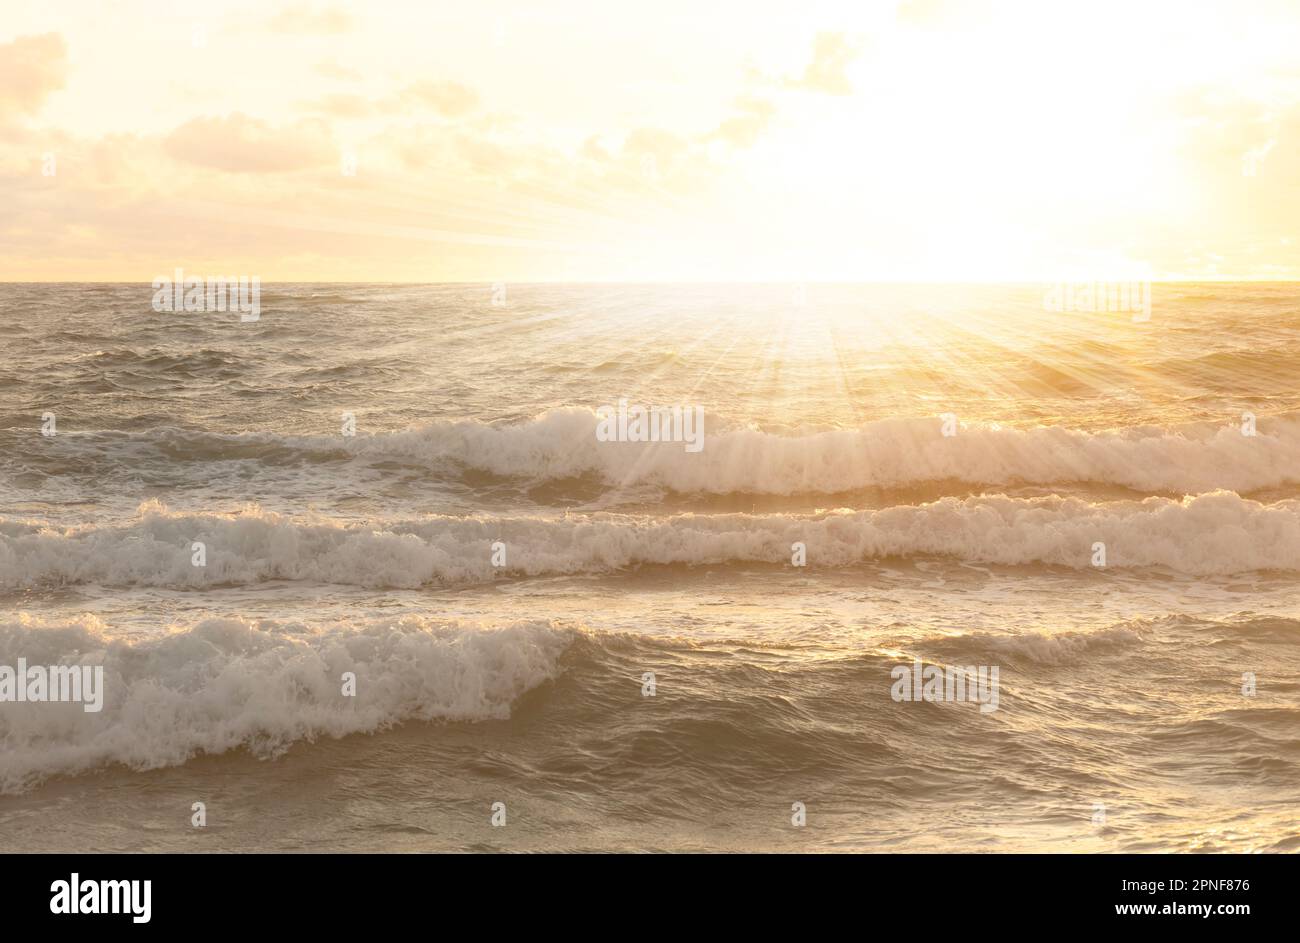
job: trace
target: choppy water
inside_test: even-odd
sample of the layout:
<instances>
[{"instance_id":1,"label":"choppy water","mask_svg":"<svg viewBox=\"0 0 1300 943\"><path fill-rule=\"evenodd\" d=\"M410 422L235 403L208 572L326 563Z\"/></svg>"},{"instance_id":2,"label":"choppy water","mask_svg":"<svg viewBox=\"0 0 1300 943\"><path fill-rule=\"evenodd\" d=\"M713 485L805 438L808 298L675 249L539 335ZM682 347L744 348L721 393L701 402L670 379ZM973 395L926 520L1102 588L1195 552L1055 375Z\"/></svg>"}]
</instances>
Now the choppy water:
<instances>
[{"instance_id":1,"label":"choppy water","mask_svg":"<svg viewBox=\"0 0 1300 943\"><path fill-rule=\"evenodd\" d=\"M1300 293L1292 285L1155 285L1150 319L1044 311L1044 287L512 286L498 307L491 286L267 285L258 322L230 313L156 314L148 285L1 285L0 310L0 663L104 665L105 710L89 715L76 704L0 703L0 840L18 849L666 849L1297 850L1300 834ZM600 442L595 409L618 403L702 406L705 444ZM892 667L998 666L999 707L893 700ZM190 828L194 801L207 803L209 827ZM492 803L506 803L508 826L490 826ZM341 697L339 678L356 673L357 697ZM806 805L807 825L790 824L794 802ZM792 566L792 544L806 546L807 566ZM192 566L193 542L205 544L206 566Z\"/></svg>"}]
</instances>

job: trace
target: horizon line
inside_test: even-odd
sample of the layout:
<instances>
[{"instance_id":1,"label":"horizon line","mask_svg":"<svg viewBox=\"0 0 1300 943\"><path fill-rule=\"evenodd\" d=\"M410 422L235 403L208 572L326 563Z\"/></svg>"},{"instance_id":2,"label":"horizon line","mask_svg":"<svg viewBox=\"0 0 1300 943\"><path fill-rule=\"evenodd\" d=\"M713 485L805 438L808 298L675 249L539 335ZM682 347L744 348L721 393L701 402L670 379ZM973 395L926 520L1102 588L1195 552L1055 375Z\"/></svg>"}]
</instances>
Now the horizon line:
<instances>
[{"instance_id":1,"label":"horizon line","mask_svg":"<svg viewBox=\"0 0 1300 943\"><path fill-rule=\"evenodd\" d=\"M527 285L577 285L698 286L715 285L750 286L773 285L887 285L928 286L961 285L1000 286L1054 284L1078 284L1120 282L1148 282L1152 284L1300 284L1300 277L1237 276L1140 278L1136 277L1110 278L1022 278L989 280L953 279L929 280L883 279L850 280L846 279L675 280L597 279L564 280L552 279L508 279L389 280L287 279L266 280L254 275L204 275L203 278L257 278L262 285L303 284L368 285L485 285L504 284ZM153 279L0 279L0 285L151 285Z\"/></svg>"}]
</instances>

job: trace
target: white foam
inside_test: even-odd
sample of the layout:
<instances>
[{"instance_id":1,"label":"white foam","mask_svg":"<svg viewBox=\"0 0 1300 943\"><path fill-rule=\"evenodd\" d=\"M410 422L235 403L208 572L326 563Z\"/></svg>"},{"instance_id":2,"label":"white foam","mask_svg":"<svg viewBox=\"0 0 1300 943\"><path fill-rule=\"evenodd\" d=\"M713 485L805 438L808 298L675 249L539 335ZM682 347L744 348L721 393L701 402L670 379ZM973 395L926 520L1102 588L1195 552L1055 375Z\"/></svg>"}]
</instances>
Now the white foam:
<instances>
[{"instance_id":1,"label":"white foam","mask_svg":"<svg viewBox=\"0 0 1300 943\"><path fill-rule=\"evenodd\" d=\"M104 666L105 698L101 713L85 713L78 703L6 703L0 711L0 792L19 791L53 774L70 774L117 762L140 770L178 764L197 755L245 747L260 756L276 755L296 741L374 731L410 719L464 721L507 717L516 698L559 673L559 659L578 631L546 622L525 622L493 628L410 617L318 625L224 618L173 627L167 635L140 640L113 636L96 617L50 622L22 614L15 621L0 623L0 664L12 665L22 656L31 664L87 664ZM342 674L356 673L356 697L342 696Z\"/></svg>"},{"instance_id":2,"label":"white foam","mask_svg":"<svg viewBox=\"0 0 1300 943\"><path fill-rule=\"evenodd\" d=\"M514 425L489 425L473 421L437 422L412 431L352 439L347 447L355 452L438 465L447 462L499 475L546 480L593 474L614 485L650 482L684 493L753 493L776 494L834 493L862 488L948 480L985 484L1089 482L1122 486L1144 492L1198 493L1219 489L1246 492L1300 482L1300 417L1286 416L1259 419L1257 436L1245 436L1236 424L1194 423L1170 428L1148 427L1093 433L1047 426L1023 429L967 426L951 437L942 437L940 420L881 420L857 428L788 436L743 429L719 431L709 426L702 452L687 454L680 443L621 443L596 441L596 416L588 410L567 409ZM337 448L338 439L320 442Z\"/></svg>"},{"instance_id":3,"label":"white foam","mask_svg":"<svg viewBox=\"0 0 1300 943\"><path fill-rule=\"evenodd\" d=\"M1075 483L1127 488L1142 493L1194 494L1221 489L1245 493L1300 484L1300 414L1260 417L1255 436L1245 436L1237 423L1199 423L1090 432L1050 426L1016 428L962 424L951 438L942 435L940 419L883 419L855 428L784 434L720 426L707 415L703 451L687 453L682 442L645 443L598 441L594 411L562 408L516 424L490 424L472 420L438 421L402 432L339 436L282 436L270 433L216 434L161 428L144 433L69 434L58 439L71 468L89 463L118 472L153 466L174 477L193 462L194 485L220 490L246 478L240 463L258 463L257 475L271 493L296 482L290 493L306 494L383 478L390 462L424 467L437 479L473 471L533 483L590 476L613 488L670 489L683 494L826 494L952 481L972 485L1054 485ZM41 483L45 494L63 498L57 474Z\"/></svg>"},{"instance_id":4,"label":"white foam","mask_svg":"<svg viewBox=\"0 0 1300 943\"><path fill-rule=\"evenodd\" d=\"M1093 565L1093 544L1104 543L1109 568L1166 567L1182 573L1207 576L1262 570L1300 571L1300 501L1260 503L1226 491L1186 498L1094 503L1076 498L949 497L927 504L813 515L775 514L650 517L635 515L472 517L431 516L363 525L288 517L251 507L238 514L174 513L151 501L131 523L54 529L0 520L0 589L80 583L191 588L285 580L328 582L371 587L411 588L429 584L484 582L501 575L514 577L598 573L644 564L709 565L751 562L790 564L793 542L805 543L809 567L842 566L885 557L946 556L979 564L1043 564L1085 569ZM191 542L206 543L207 567L191 566ZM506 566L492 566L492 543L505 543Z\"/></svg>"}]
</instances>

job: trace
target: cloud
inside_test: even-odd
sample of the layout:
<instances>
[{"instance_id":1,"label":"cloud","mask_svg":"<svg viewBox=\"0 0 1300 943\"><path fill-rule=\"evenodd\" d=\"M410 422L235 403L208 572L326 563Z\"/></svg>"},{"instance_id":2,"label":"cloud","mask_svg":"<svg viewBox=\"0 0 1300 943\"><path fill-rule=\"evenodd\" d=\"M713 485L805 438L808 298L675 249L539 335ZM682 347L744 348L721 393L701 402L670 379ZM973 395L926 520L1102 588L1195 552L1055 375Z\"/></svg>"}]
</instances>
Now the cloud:
<instances>
[{"instance_id":1,"label":"cloud","mask_svg":"<svg viewBox=\"0 0 1300 943\"><path fill-rule=\"evenodd\" d=\"M488 176L503 177L511 173L518 164L517 159L508 151L494 141L474 136L461 134L457 138L457 151L475 173Z\"/></svg>"},{"instance_id":2,"label":"cloud","mask_svg":"<svg viewBox=\"0 0 1300 943\"><path fill-rule=\"evenodd\" d=\"M342 118L360 118L369 116L375 113L376 107L372 101L360 95L348 93L336 93L305 103L301 106L306 110Z\"/></svg>"},{"instance_id":3,"label":"cloud","mask_svg":"<svg viewBox=\"0 0 1300 943\"><path fill-rule=\"evenodd\" d=\"M333 162L338 156L323 123L316 121L304 121L278 128L241 113L234 113L225 117L209 117L194 119L174 130L165 140L166 151L175 159L199 166L231 172L266 173L298 170Z\"/></svg>"},{"instance_id":4,"label":"cloud","mask_svg":"<svg viewBox=\"0 0 1300 943\"><path fill-rule=\"evenodd\" d=\"M845 34L833 32L819 32L814 40L813 57L802 77L785 82L788 87L840 96L852 94L853 89L845 74L846 67L860 52L860 48L850 42Z\"/></svg>"},{"instance_id":5,"label":"cloud","mask_svg":"<svg viewBox=\"0 0 1300 943\"><path fill-rule=\"evenodd\" d=\"M397 115L431 110L445 118L462 117L475 109L480 101L474 90L453 81L422 81L407 86L398 93L379 99L369 99L356 94L345 93L331 94L299 105L305 110L342 118L360 118L375 115Z\"/></svg>"},{"instance_id":6,"label":"cloud","mask_svg":"<svg viewBox=\"0 0 1300 943\"><path fill-rule=\"evenodd\" d=\"M399 97L399 105L411 105L431 107L440 114L446 117L455 117L463 115L474 109L478 103L477 93L463 85L452 81L425 81L408 86Z\"/></svg>"},{"instance_id":7,"label":"cloud","mask_svg":"<svg viewBox=\"0 0 1300 943\"><path fill-rule=\"evenodd\" d=\"M627 137L623 145L624 153L638 158L653 157L661 167L666 167L687 149L687 143L675 134L658 128L643 127L633 130Z\"/></svg>"},{"instance_id":8,"label":"cloud","mask_svg":"<svg viewBox=\"0 0 1300 943\"><path fill-rule=\"evenodd\" d=\"M284 9L269 20L268 25L272 31L290 34L319 35L336 35L350 31L354 25L351 15L337 8L324 8L315 10L304 5L300 5Z\"/></svg>"},{"instance_id":9,"label":"cloud","mask_svg":"<svg viewBox=\"0 0 1300 943\"><path fill-rule=\"evenodd\" d=\"M748 97L743 97L736 100L736 106L742 113L723 120L710 137L723 139L735 147L751 147L775 115L775 106L767 100Z\"/></svg>"},{"instance_id":10,"label":"cloud","mask_svg":"<svg viewBox=\"0 0 1300 943\"><path fill-rule=\"evenodd\" d=\"M355 81L361 78L360 73L353 69L328 61L322 61L314 67L317 74L327 78L342 81Z\"/></svg>"},{"instance_id":11,"label":"cloud","mask_svg":"<svg viewBox=\"0 0 1300 943\"><path fill-rule=\"evenodd\" d=\"M710 175L707 157L698 139L693 141L657 127L642 127L631 131L626 137L612 164L603 171L607 181L621 188L635 191L647 189L680 193L698 190Z\"/></svg>"},{"instance_id":12,"label":"cloud","mask_svg":"<svg viewBox=\"0 0 1300 943\"><path fill-rule=\"evenodd\" d=\"M544 166L547 158L542 150L474 132L463 127L454 130L441 123L416 123L403 126L388 126L381 136L380 146L394 154L406 171L422 172L430 167L440 168L440 174L450 171L466 180L476 177L486 177L501 181L535 173Z\"/></svg>"},{"instance_id":13,"label":"cloud","mask_svg":"<svg viewBox=\"0 0 1300 943\"><path fill-rule=\"evenodd\" d=\"M20 113L35 114L50 93L64 87L67 70L67 50L62 36L56 33L20 37L9 43L0 45L0 117Z\"/></svg>"}]
</instances>

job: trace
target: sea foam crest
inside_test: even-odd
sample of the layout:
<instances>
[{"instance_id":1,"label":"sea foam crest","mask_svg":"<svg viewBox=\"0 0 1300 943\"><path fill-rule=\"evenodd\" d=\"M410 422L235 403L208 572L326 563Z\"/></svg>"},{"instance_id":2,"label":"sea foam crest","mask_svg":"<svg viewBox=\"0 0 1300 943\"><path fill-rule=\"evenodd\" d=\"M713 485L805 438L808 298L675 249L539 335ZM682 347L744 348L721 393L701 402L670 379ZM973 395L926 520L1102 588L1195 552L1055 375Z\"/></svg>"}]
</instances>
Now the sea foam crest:
<instances>
[{"instance_id":1,"label":"sea foam crest","mask_svg":"<svg viewBox=\"0 0 1300 943\"><path fill-rule=\"evenodd\" d=\"M1165 567L1182 573L1207 576L1262 570L1300 571L1300 500L1265 504L1224 491L1184 498L1094 503L1077 498L949 497L927 504L813 514L684 514L667 517L604 513L578 516L431 516L360 524L294 518L251 507L238 514L174 513L153 501L141 507L140 517L127 523L54 529L35 523L0 519L0 589L83 583L190 588L284 580L399 588L489 581L494 578L600 573L641 565L790 564L793 544L804 543L809 567L843 566L890 557L936 556L989 564L1041 564L1083 569L1096 565L1095 544L1104 543L1107 568ZM206 544L206 567L194 567L190 548L195 540ZM504 545L504 566L493 566L493 544Z\"/></svg>"},{"instance_id":2,"label":"sea foam crest","mask_svg":"<svg viewBox=\"0 0 1300 943\"><path fill-rule=\"evenodd\" d=\"M85 714L78 703L6 703L0 714L0 792L20 791L54 774L70 774L115 763L140 770L175 765L197 755L246 748L260 756L278 755L296 741L376 731L406 720L472 721L508 717L514 700L559 673L561 656L580 630L542 620L491 627L405 616L320 624L216 618L170 628L166 635L140 640L111 635L95 616L52 622L22 614L0 625L0 664L13 665L20 656L30 665L93 664L104 667L105 697L101 713ZM355 697L343 695L343 673L356 674Z\"/></svg>"},{"instance_id":3,"label":"sea foam crest","mask_svg":"<svg viewBox=\"0 0 1300 943\"><path fill-rule=\"evenodd\" d=\"M969 426L950 437L941 436L939 419L880 420L858 427L784 436L750 429L710 430L703 451L689 454L669 443L598 442L596 414L583 409L553 411L530 421L508 425L442 421L406 432L358 438L348 446L356 452L432 464L450 463L503 476L546 480L595 475L612 484L652 483L684 493L828 494L876 486L885 487L948 480L985 484L1089 482L1116 485L1144 492L1197 493L1219 489L1245 492L1300 482L1300 417L1286 416L1260 420L1256 436L1243 435L1239 425L1202 423L1092 433L1056 427L1006 428Z\"/></svg>"}]
</instances>

